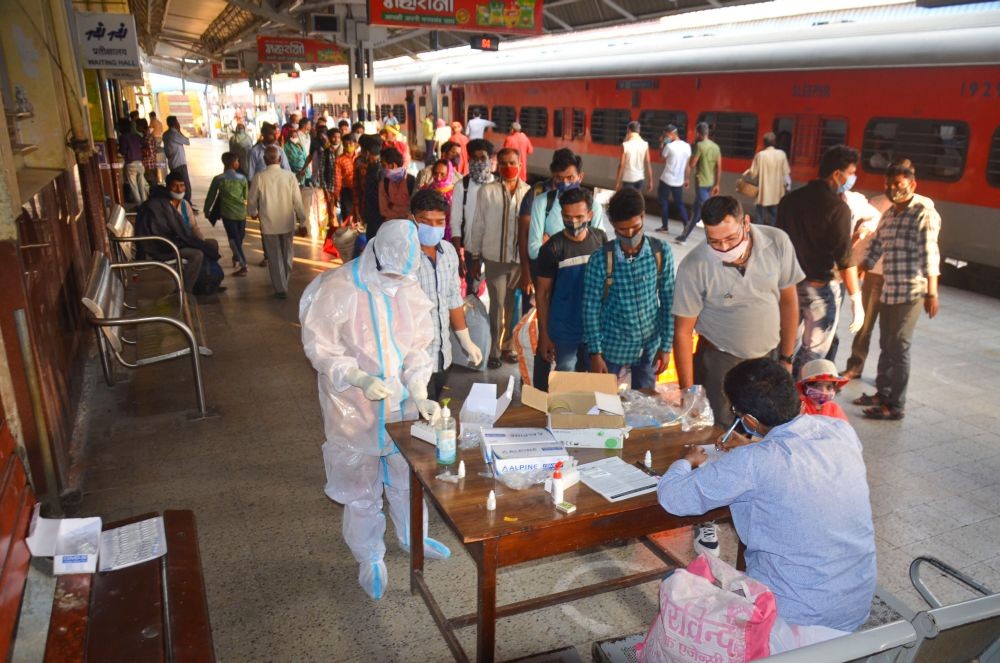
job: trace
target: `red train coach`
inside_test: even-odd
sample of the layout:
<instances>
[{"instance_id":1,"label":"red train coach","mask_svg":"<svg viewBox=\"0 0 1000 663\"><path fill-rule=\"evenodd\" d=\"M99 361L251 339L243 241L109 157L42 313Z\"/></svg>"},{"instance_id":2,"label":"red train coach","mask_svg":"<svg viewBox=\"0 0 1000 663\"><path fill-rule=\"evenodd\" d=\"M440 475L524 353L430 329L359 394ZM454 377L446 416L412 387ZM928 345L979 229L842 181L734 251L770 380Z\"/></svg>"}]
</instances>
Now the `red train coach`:
<instances>
[{"instance_id":1,"label":"red train coach","mask_svg":"<svg viewBox=\"0 0 1000 663\"><path fill-rule=\"evenodd\" d=\"M733 192L735 179L748 167L764 133L773 131L788 154L796 186L815 177L820 154L831 145L844 143L862 150L857 189L870 195L882 191L884 166L894 157L908 157L916 164L920 192L933 198L943 217L941 244L944 255L955 263L974 263L1000 269L1000 39L996 39L1000 10L926 15L922 19L857 25L819 25L796 30L738 32L732 35L646 35L632 39L625 48L600 54L601 44L583 42L560 51L544 46L487 66L476 60L436 63L376 73L375 108L411 101L417 117L406 117L414 139L426 108L447 119L464 119L475 109L498 125L486 135L498 145L516 119L537 148L528 163L531 174L545 175L553 150L566 146L583 155L587 184L612 187L627 123L637 119L659 165L658 135L668 123L676 124L690 143L697 122L708 121L723 152L723 191ZM347 97L340 90L323 93L331 98Z\"/></svg>"}]
</instances>

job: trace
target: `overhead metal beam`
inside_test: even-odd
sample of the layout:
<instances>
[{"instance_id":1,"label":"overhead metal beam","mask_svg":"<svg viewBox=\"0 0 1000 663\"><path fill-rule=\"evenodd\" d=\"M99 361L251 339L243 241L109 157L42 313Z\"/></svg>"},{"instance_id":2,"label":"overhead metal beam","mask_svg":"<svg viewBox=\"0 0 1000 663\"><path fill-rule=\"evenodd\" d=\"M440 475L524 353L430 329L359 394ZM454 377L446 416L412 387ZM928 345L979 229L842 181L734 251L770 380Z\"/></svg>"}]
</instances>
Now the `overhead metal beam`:
<instances>
[{"instance_id":1,"label":"overhead metal beam","mask_svg":"<svg viewBox=\"0 0 1000 663\"><path fill-rule=\"evenodd\" d=\"M548 18L555 23L564 29L564 30L571 31L573 30L572 26L551 12L546 5L543 9L544 16Z\"/></svg>"},{"instance_id":2,"label":"overhead metal beam","mask_svg":"<svg viewBox=\"0 0 1000 663\"><path fill-rule=\"evenodd\" d=\"M612 0L602 0L605 5L617 12L626 18L630 20L636 20L636 16L632 14L623 8Z\"/></svg>"},{"instance_id":3,"label":"overhead metal beam","mask_svg":"<svg viewBox=\"0 0 1000 663\"><path fill-rule=\"evenodd\" d=\"M387 46L422 36L430 31L426 29L416 29L412 30L408 29L404 29L404 31L382 41L374 42L372 46L379 47Z\"/></svg>"},{"instance_id":4,"label":"overhead metal beam","mask_svg":"<svg viewBox=\"0 0 1000 663\"><path fill-rule=\"evenodd\" d=\"M288 27L300 33L304 30L301 21L287 14L280 13L271 8L267 1L263 0L261 5L258 6L247 0L225 0L230 4L245 10L251 13Z\"/></svg>"}]
</instances>

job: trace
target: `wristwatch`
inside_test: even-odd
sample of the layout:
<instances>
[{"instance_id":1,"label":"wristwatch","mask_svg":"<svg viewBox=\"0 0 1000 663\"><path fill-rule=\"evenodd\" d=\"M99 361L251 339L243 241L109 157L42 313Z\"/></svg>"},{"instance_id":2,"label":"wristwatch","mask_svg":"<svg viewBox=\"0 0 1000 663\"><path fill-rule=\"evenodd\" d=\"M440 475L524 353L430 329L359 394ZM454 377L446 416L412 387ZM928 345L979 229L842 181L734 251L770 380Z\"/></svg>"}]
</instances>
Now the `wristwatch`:
<instances>
[{"instance_id":1,"label":"wristwatch","mask_svg":"<svg viewBox=\"0 0 1000 663\"><path fill-rule=\"evenodd\" d=\"M780 355L779 353L779 361L790 364L794 363L794 359L793 355Z\"/></svg>"}]
</instances>

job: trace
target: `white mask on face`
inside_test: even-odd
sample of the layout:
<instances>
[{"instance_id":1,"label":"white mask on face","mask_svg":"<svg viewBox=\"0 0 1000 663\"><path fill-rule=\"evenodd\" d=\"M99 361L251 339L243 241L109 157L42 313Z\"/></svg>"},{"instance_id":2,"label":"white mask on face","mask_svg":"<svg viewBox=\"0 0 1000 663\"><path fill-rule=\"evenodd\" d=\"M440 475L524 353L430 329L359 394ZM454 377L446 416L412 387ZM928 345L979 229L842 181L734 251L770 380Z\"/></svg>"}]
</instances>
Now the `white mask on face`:
<instances>
[{"instance_id":1,"label":"white mask on face","mask_svg":"<svg viewBox=\"0 0 1000 663\"><path fill-rule=\"evenodd\" d=\"M733 247L725 251L721 251L710 246L712 255L724 263L734 263L744 256L750 241L749 231L745 230L745 234L743 240Z\"/></svg>"},{"instance_id":2,"label":"white mask on face","mask_svg":"<svg viewBox=\"0 0 1000 663\"><path fill-rule=\"evenodd\" d=\"M170 194L171 198L175 200L183 200L185 196L185 192L177 192L171 191Z\"/></svg>"}]
</instances>

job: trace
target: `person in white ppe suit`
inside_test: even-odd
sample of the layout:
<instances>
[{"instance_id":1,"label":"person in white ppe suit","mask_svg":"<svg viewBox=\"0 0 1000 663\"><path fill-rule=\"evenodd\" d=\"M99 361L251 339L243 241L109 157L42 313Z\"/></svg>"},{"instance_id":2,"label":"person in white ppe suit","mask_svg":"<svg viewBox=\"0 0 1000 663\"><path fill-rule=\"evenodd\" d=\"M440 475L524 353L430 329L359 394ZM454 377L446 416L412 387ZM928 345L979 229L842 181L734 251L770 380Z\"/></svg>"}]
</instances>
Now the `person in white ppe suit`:
<instances>
[{"instance_id":1,"label":"person in white ppe suit","mask_svg":"<svg viewBox=\"0 0 1000 663\"><path fill-rule=\"evenodd\" d=\"M368 243L361 256L341 268L323 273L307 287L300 301L300 318L305 352L318 373L319 398L323 414L326 440L322 447L327 479L325 494L344 505L343 536L360 566L359 583L367 594L377 600L383 596L387 583L384 536L386 527L382 494L384 488L399 544L406 551L409 545L409 467L385 431L385 423L415 418L417 413L432 421L439 413L438 405L427 397L427 385L433 367L427 349L432 339L431 303L416 284L421 254L415 223L409 220L391 220L382 225L377 238ZM424 532L425 555L433 560L450 557L448 548L428 536L425 503Z\"/></svg>"}]
</instances>

